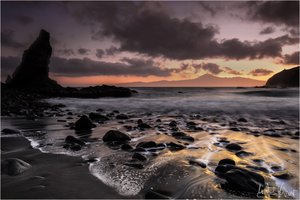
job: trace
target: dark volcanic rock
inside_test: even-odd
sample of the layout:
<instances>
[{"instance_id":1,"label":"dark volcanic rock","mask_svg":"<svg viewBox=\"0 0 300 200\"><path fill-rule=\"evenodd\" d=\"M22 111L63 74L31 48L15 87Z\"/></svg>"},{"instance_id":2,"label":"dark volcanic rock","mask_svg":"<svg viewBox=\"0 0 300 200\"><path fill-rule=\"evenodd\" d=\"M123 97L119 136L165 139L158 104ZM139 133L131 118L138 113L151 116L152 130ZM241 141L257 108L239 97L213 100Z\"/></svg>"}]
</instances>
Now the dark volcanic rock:
<instances>
[{"instance_id":1,"label":"dark volcanic rock","mask_svg":"<svg viewBox=\"0 0 300 200\"><path fill-rule=\"evenodd\" d=\"M48 75L49 71L49 67L50 59L52 52L52 48L50 44L50 35L46 30L41 30L38 37L31 45L28 49L24 51L21 64L17 67L11 78L7 83L10 87L21 89L26 89L34 91L51 93L62 89L63 88L54 81L55 80L50 79Z\"/></svg>"},{"instance_id":2,"label":"dark volcanic rock","mask_svg":"<svg viewBox=\"0 0 300 200\"><path fill-rule=\"evenodd\" d=\"M136 159L140 161L145 161L148 159L146 157L141 154L136 152L136 153L133 154L132 158L135 159Z\"/></svg>"},{"instance_id":3,"label":"dark volcanic rock","mask_svg":"<svg viewBox=\"0 0 300 200\"><path fill-rule=\"evenodd\" d=\"M146 129L151 128L151 126L145 123L142 123L138 124L138 127L142 129Z\"/></svg>"},{"instance_id":4,"label":"dark volcanic rock","mask_svg":"<svg viewBox=\"0 0 300 200\"><path fill-rule=\"evenodd\" d=\"M172 151L177 151L181 150L185 148L185 146L171 142L167 144L167 147Z\"/></svg>"},{"instance_id":5,"label":"dark volcanic rock","mask_svg":"<svg viewBox=\"0 0 300 200\"><path fill-rule=\"evenodd\" d=\"M238 151L242 149L242 148L239 144L233 143L229 143L231 144L226 145L226 149L228 149L230 151Z\"/></svg>"},{"instance_id":6,"label":"dark volcanic rock","mask_svg":"<svg viewBox=\"0 0 300 200\"><path fill-rule=\"evenodd\" d=\"M22 160L15 158L12 158L4 160L1 163L1 169L2 173L12 176L14 176L18 175L22 173L32 167L31 166L31 165Z\"/></svg>"},{"instance_id":7,"label":"dark volcanic rock","mask_svg":"<svg viewBox=\"0 0 300 200\"><path fill-rule=\"evenodd\" d=\"M88 116L84 115L82 116L81 117L81 118L75 122L75 129L78 130L89 130L95 127L96 127L92 122Z\"/></svg>"},{"instance_id":8,"label":"dark volcanic rock","mask_svg":"<svg viewBox=\"0 0 300 200\"><path fill-rule=\"evenodd\" d=\"M116 116L116 119L124 120L125 119L129 119L129 117L125 114L120 114Z\"/></svg>"},{"instance_id":9,"label":"dark volcanic rock","mask_svg":"<svg viewBox=\"0 0 300 200\"><path fill-rule=\"evenodd\" d=\"M89 114L89 118L92 120L97 121L95 120L101 121L105 121L109 120L109 118L101 114L92 112L90 113Z\"/></svg>"},{"instance_id":10,"label":"dark volcanic rock","mask_svg":"<svg viewBox=\"0 0 300 200\"><path fill-rule=\"evenodd\" d=\"M170 127L176 127L177 126L177 122L175 121L171 121L169 124Z\"/></svg>"},{"instance_id":11,"label":"dark volcanic rock","mask_svg":"<svg viewBox=\"0 0 300 200\"><path fill-rule=\"evenodd\" d=\"M66 149L71 149L73 151L77 151L81 150L81 149L85 144L85 142L81 141L82 140L76 138L72 136L68 136L65 138L65 142L66 144L62 147Z\"/></svg>"},{"instance_id":12,"label":"dark volcanic rock","mask_svg":"<svg viewBox=\"0 0 300 200\"><path fill-rule=\"evenodd\" d=\"M108 131L102 138L104 142L111 142L115 141L122 142L127 142L131 140L131 138L126 134L116 130L112 130Z\"/></svg>"},{"instance_id":13,"label":"dark volcanic rock","mask_svg":"<svg viewBox=\"0 0 300 200\"><path fill-rule=\"evenodd\" d=\"M5 128L5 129L2 130L2 133L5 134L19 134L20 132L21 131L17 130Z\"/></svg>"},{"instance_id":14,"label":"dark volcanic rock","mask_svg":"<svg viewBox=\"0 0 300 200\"><path fill-rule=\"evenodd\" d=\"M254 155L253 153L245 151L239 151L234 154L237 155L239 157L245 157L249 156Z\"/></svg>"},{"instance_id":15,"label":"dark volcanic rock","mask_svg":"<svg viewBox=\"0 0 300 200\"><path fill-rule=\"evenodd\" d=\"M245 169L232 169L230 170L224 174L224 176L227 182L224 184L222 184L222 188L226 189L233 190L242 194L244 193L257 194L260 190L264 188L265 184L265 180L264 180L263 176L260 175L256 173L249 171Z\"/></svg>"},{"instance_id":16,"label":"dark volcanic rock","mask_svg":"<svg viewBox=\"0 0 300 200\"><path fill-rule=\"evenodd\" d=\"M299 87L299 66L293 68L292 69L284 70L274 75L269 79L268 80L265 86L268 87Z\"/></svg>"},{"instance_id":17,"label":"dark volcanic rock","mask_svg":"<svg viewBox=\"0 0 300 200\"><path fill-rule=\"evenodd\" d=\"M136 147L139 148L137 147L148 148L154 148L158 145L153 141L148 141L150 142L140 142L139 145L138 143Z\"/></svg>"},{"instance_id":18,"label":"dark volcanic rock","mask_svg":"<svg viewBox=\"0 0 300 200\"><path fill-rule=\"evenodd\" d=\"M65 88L56 83L55 81L49 78L49 66L50 60L52 53L52 48L50 44L50 35L46 30L41 30L38 37L31 45L28 49L24 51L21 63L16 69L12 76L7 78L7 87L32 93L45 95L47 97L51 96L52 97L71 97L88 98L111 97L128 97L137 92L126 88L104 85L100 86L88 87L79 89L75 88L67 87Z\"/></svg>"},{"instance_id":19,"label":"dark volcanic rock","mask_svg":"<svg viewBox=\"0 0 300 200\"><path fill-rule=\"evenodd\" d=\"M227 159L223 159L219 161L218 165L225 165L226 164L235 165L235 161L231 159L225 158Z\"/></svg>"},{"instance_id":20,"label":"dark volcanic rock","mask_svg":"<svg viewBox=\"0 0 300 200\"><path fill-rule=\"evenodd\" d=\"M273 176L280 179L284 179L287 180L292 178L293 176L287 171L286 170L282 171L276 172L272 174Z\"/></svg>"},{"instance_id":21,"label":"dark volcanic rock","mask_svg":"<svg viewBox=\"0 0 300 200\"><path fill-rule=\"evenodd\" d=\"M82 146L86 144L85 143L79 139L76 138L72 136L68 136L65 138L65 142L68 143L74 143L78 144Z\"/></svg>"}]
</instances>

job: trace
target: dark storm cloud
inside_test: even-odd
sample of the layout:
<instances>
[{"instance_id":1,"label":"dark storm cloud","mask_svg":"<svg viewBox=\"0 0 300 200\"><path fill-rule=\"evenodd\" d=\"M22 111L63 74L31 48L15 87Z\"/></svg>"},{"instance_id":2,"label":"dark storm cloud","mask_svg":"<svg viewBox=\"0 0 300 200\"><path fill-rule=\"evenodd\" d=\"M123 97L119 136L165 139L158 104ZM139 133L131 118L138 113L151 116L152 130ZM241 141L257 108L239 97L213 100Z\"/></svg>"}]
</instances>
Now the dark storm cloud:
<instances>
[{"instance_id":1,"label":"dark storm cloud","mask_svg":"<svg viewBox=\"0 0 300 200\"><path fill-rule=\"evenodd\" d=\"M15 40L14 35L14 31L9 29L6 29L1 31L1 46L4 46L5 47L17 49L24 48L24 44L19 42Z\"/></svg>"},{"instance_id":2,"label":"dark storm cloud","mask_svg":"<svg viewBox=\"0 0 300 200\"><path fill-rule=\"evenodd\" d=\"M271 26L269 26L260 31L260 34L270 34L275 32L275 28Z\"/></svg>"},{"instance_id":3,"label":"dark storm cloud","mask_svg":"<svg viewBox=\"0 0 300 200\"><path fill-rule=\"evenodd\" d=\"M113 46L112 46L104 51L107 53L105 54L110 56L114 55L119 52L119 49L117 47Z\"/></svg>"},{"instance_id":4,"label":"dark storm cloud","mask_svg":"<svg viewBox=\"0 0 300 200\"><path fill-rule=\"evenodd\" d=\"M296 52L295 52L289 55L288 54L284 55L283 59L283 63L286 64L292 64L299 65L299 51L298 51Z\"/></svg>"},{"instance_id":5,"label":"dark storm cloud","mask_svg":"<svg viewBox=\"0 0 300 200\"><path fill-rule=\"evenodd\" d=\"M250 9L248 17L249 16L250 16L252 20L257 20L263 22L269 23L273 23L279 25L284 25L288 26L299 27L299 1L267 1L263 2L251 1L253 2L248 2L248 5Z\"/></svg>"},{"instance_id":6,"label":"dark storm cloud","mask_svg":"<svg viewBox=\"0 0 300 200\"><path fill-rule=\"evenodd\" d=\"M188 19L179 19L171 17L166 11L157 6L149 6L149 2L138 3L128 2L86 2L78 4L82 6L74 12L74 16L82 23L88 24L93 27L92 38L101 40L105 37L111 37L120 43L119 50L124 51L136 52L153 56L162 56L168 58L179 60L188 59L197 59L213 57L221 57L233 59L243 59L248 58L252 59L259 58L281 56L282 45L287 45L286 41L280 41L276 38L260 42L241 41L235 38L230 40L216 41L215 36L219 31L213 26L206 26L199 22L193 22Z\"/></svg>"},{"instance_id":7,"label":"dark storm cloud","mask_svg":"<svg viewBox=\"0 0 300 200\"><path fill-rule=\"evenodd\" d=\"M122 59L122 62L111 63L99 61L95 61L88 58L79 59L75 58L73 59L69 59L58 57L52 57L49 67L50 68L50 72L57 76L76 77L86 76L105 75L113 75L117 76L126 75L132 75L146 77L151 75L158 76L167 76L171 75L172 70L164 69L159 68L158 65L151 60L137 59L130 59L126 58ZM21 60L19 57L1 57L1 66L2 78L12 74L15 69L19 64Z\"/></svg>"},{"instance_id":8,"label":"dark storm cloud","mask_svg":"<svg viewBox=\"0 0 300 200\"><path fill-rule=\"evenodd\" d=\"M33 23L34 20L32 20L34 19L28 16L22 15L18 15L20 16L16 16L14 17L15 21L17 21L20 25L24 25L25 26Z\"/></svg>"},{"instance_id":9,"label":"dark storm cloud","mask_svg":"<svg viewBox=\"0 0 300 200\"><path fill-rule=\"evenodd\" d=\"M98 58L102 58L103 57L105 53L104 50L101 49L97 49L96 51L96 55Z\"/></svg>"},{"instance_id":10,"label":"dark storm cloud","mask_svg":"<svg viewBox=\"0 0 300 200\"><path fill-rule=\"evenodd\" d=\"M144 77L152 75L159 76L166 76L170 75L170 71L161 69L157 66L156 66L154 62L150 60L132 59L123 59L123 63L119 62L115 63L111 63L99 61L95 61L88 58L80 59L69 59L54 57L50 64L50 71L57 76L61 76L78 77L83 76L106 75L114 75L118 76L125 75L129 75L144 76Z\"/></svg>"},{"instance_id":11,"label":"dark storm cloud","mask_svg":"<svg viewBox=\"0 0 300 200\"><path fill-rule=\"evenodd\" d=\"M260 69L255 69L249 72L249 75L256 76L265 76L270 74L274 72L273 71L266 69L258 68Z\"/></svg>"},{"instance_id":12,"label":"dark storm cloud","mask_svg":"<svg viewBox=\"0 0 300 200\"><path fill-rule=\"evenodd\" d=\"M242 75L242 73L229 67L223 67L223 69L226 73L234 75Z\"/></svg>"},{"instance_id":13,"label":"dark storm cloud","mask_svg":"<svg viewBox=\"0 0 300 200\"><path fill-rule=\"evenodd\" d=\"M206 63L204 64L203 64L201 68L204 70L205 70L215 75L219 74L220 73L224 71L220 68L220 66L214 63Z\"/></svg>"},{"instance_id":14,"label":"dark storm cloud","mask_svg":"<svg viewBox=\"0 0 300 200\"><path fill-rule=\"evenodd\" d=\"M211 16L215 16L217 11L215 8L209 5L209 2L203 2L199 1L198 3L200 6L211 14Z\"/></svg>"},{"instance_id":15,"label":"dark storm cloud","mask_svg":"<svg viewBox=\"0 0 300 200\"><path fill-rule=\"evenodd\" d=\"M173 72L178 73L191 70L195 73L197 73L203 70L215 75L222 73L220 72L225 72L229 74L236 75L242 75L242 73L233 69L229 67L222 67L217 64L213 63L194 63L192 64L182 63L179 68L173 70Z\"/></svg>"},{"instance_id":16,"label":"dark storm cloud","mask_svg":"<svg viewBox=\"0 0 300 200\"><path fill-rule=\"evenodd\" d=\"M79 48L78 51L78 53L82 55L86 55L90 53L91 50L89 49L83 48Z\"/></svg>"},{"instance_id":17,"label":"dark storm cloud","mask_svg":"<svg viewBox=\"0 0 300 200\"><path fill-rule=\"evenodd\" d=\"M59 49L55 52L57 52L57 54L65 56L70 56L75 55L75 53L73 49L69 49L67 48L65 49Z\"/></svg>"}]
</instances>

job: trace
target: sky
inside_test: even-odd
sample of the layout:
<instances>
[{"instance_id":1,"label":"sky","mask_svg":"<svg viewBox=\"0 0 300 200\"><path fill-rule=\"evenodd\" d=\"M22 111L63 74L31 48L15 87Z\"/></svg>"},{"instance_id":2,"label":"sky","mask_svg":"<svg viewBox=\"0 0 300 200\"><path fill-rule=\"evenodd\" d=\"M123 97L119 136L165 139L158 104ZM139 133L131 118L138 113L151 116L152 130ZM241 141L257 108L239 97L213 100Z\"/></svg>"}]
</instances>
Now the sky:
<instances>
[{"instance_id":1,"label":"sky","mask_svg":"<svg viewBox=\"0 0 300 200\"><path fill-rule=\"evenodd\" d=\"M191 79L196 78L206 73L221 77L243 77L261 80L266 80L277 72L299 65L299 1L293 1L201 1L183 2L177 1L151 2L147 1L105 2L98 1L88 2L61 2L57 1L47 2L9 2L1 1L1 81L5 81L7 75L12 74L15 68L19 65L24 50L28 48L38 35L41 28L50 32L53 51L50 66L50 76L62 85L77 86L107 84L117 84L129 82Z\"/></svg>"}]
</instances>

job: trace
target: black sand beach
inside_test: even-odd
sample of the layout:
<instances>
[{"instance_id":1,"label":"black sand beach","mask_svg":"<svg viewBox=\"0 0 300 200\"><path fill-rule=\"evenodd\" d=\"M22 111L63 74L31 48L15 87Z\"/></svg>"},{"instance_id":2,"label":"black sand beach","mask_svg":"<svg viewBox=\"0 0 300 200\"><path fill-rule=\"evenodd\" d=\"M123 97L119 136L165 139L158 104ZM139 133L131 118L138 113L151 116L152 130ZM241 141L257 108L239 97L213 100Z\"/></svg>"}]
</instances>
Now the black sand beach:
<instances>
[{"instance_id":1,"label":"black sand beach","mask_svg":"<svg viewBox=\"0 0 300 200\"><path fill-rule=\"evenodd\" d=\"M29 141L23 137L1 137L1 159L4 160L7 158L18 158L32 165L31 169L17 176L1 175L1 198L4 199L55 199L61 199L65 198L72 199L87 199L102 198L107 199L124 198L111 188L104 184L95 177L90 174L88 168L88 164L83 162L82 158L54 154L42 153L38 150L31 147Z\"/></svg>"}]
</instances>

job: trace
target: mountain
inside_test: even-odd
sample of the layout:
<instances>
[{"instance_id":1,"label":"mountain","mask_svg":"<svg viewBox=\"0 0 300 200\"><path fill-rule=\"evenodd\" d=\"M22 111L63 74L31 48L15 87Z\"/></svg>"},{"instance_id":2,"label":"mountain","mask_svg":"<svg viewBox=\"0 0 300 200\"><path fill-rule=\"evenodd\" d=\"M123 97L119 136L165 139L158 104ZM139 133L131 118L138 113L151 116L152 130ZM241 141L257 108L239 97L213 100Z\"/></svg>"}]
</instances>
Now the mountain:
<instances>
[{"instance_id":1,"label":"mountain","mask_svg":"<svg viewBox=\"0 0 300 200\"><path fill-rule=\"evenodd\" d=\"M265 86L268 87L299 87L299 66L298 66L291 69L286 70L286 69L274 75L267 81Z\"/></svg>"},{"instance_id":2,"label":"mountain","mask_svg":"<svg viewBox=\"0 0 300 200\"><path fill-rule=\"evenodd\" d=\"M145 82L136 82L121 84L120 85L128 87L246 87L263 86L266 82L248 78L238 77L225 78L214 76L209 74L205 74L195 79L182 80L174 81L167 81Z\"/></svg>"}]
</instances>

